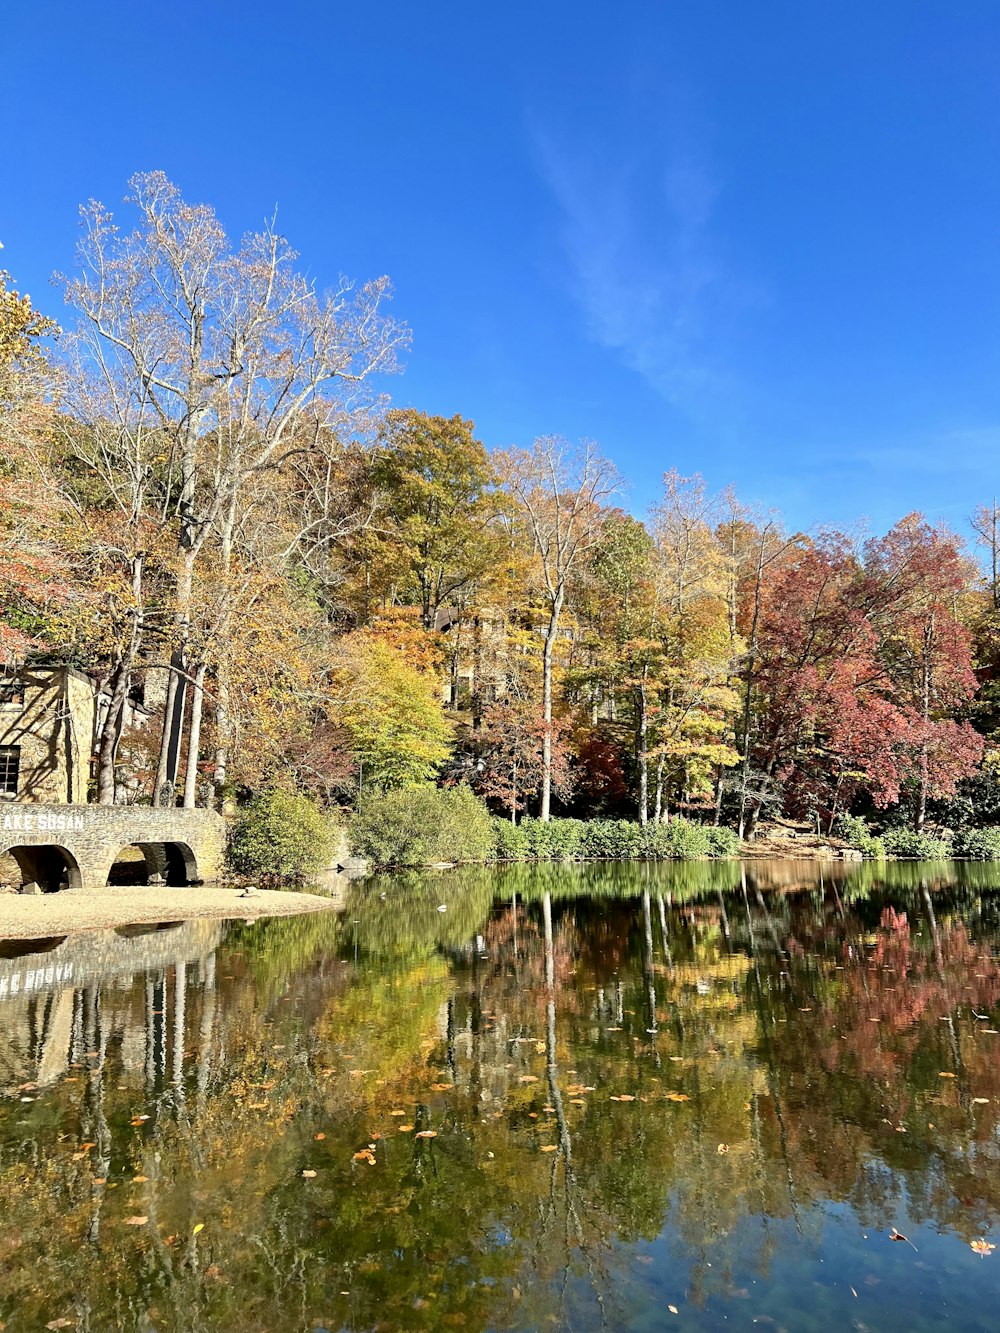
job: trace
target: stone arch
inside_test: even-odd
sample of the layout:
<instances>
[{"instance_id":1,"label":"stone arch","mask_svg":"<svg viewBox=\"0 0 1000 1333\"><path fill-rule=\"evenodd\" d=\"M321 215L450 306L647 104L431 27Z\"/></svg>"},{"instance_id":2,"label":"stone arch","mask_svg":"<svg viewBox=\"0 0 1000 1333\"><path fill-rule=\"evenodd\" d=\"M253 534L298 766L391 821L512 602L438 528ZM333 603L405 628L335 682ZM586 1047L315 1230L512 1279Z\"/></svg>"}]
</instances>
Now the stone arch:
<instances>
[{"instance_id":1,"label":"stone arch","mask_svg":"<svg viewBox=\"0 0 1000 1333\"><path fill-rule=\"evenodd\" d=\"M201 883L196 857L188 844L180 842L137 842L122 848L109 869L108 883L136 885L164 885L175 887Z\"/></svg>"},{"instance_id":2,"label":"stone arch","mask_svg":"<svg viewBox=\"0 0 1000 1333\"><path fill-rule=\"evenodd\" d=\"M6 851L13 857L20 870L22 879L21 888L22 892L30 885L37 885L37 890L31 891L53 892L63 889L78 890L84 887L80 867L75 857L65 848L56 844L11 846Z\"/></svg>"},{"instance_id":3,"label":"stone arch","mask_svg":"<svg viewBox=\"0 0 1000 1333\"><path fill-rule=\"evenodd\" d=\"M62 945L69 936L62 935L50 937L12 940L0 942L0 960L11 961L27 956L49 953Z\"/></svg>"}]
</instances>

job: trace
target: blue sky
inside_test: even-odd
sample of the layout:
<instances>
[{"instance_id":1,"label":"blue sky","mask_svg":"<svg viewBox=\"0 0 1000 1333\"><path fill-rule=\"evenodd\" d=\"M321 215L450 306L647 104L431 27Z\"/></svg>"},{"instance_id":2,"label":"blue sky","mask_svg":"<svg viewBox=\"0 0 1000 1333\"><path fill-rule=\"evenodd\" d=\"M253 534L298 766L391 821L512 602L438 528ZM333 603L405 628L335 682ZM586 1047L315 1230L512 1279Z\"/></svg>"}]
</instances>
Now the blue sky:
<instances>
[{"instance_id":1,"label":"blue sky","mask_svg":"<svg viewBox=\"0 0 1000 1333\"><path fill-rule=\"evenodd\" d=\"M280 224L319 283L389 273L396 287L395 313L414 330L406 371L389 385L397 403L470 416L491 447L552 433L596 439L631 481L630 506L642 513L667 467L701 472L712 487L732 482L746 500L780 508L790 526L887 524L915 507L960 527L974 505L1000 491L995 469L1000 433L1000 10L993 0L844 0L836 6L799 0L474 5L173 0L163 3L10 0L0 21L4 146L0 217L3 265L56 316L62 300L47 279L72 265L79 203L92 196L117 206L132 171L163 168L190 198L212 203L234 236L258 224L278 203Z\"/></svg>"}]
</instances>

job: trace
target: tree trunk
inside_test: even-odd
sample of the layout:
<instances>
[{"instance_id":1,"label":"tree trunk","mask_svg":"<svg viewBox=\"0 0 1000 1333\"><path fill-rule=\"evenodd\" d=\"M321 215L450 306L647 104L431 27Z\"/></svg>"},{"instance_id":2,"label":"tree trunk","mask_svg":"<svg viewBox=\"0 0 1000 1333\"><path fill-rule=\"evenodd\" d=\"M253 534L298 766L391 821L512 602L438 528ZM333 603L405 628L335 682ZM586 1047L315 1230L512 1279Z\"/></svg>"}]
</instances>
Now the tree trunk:
<instances>
[{"instance_id":1,"label":"tree trunk","mask_svg":"<svg viewBox=\"0 0 1000 1333\"><path fill-rule=\"evenodd\" d=\"M638 770L639 786L638 814L640 825L646 825L648 820L648 705L646 683L647 668L644 663L641 680L636 690L637 710L636 757Z\"/></svg>"},{"instance_id":2,"label":"tree trunk","mask_svg":"<svg viewBox=\"0 0 1000 1333\"><path fill-rule=\"evenodd\" d=\"M659 825L663 820L663 803L664 785L663 780L665 761L665 756L661 754L657 758L655 792L654 822Z\"/></svg>"},{"instance_id":3,"label":"tree trunk","mask_svg":"<svg viewBox=\"0 0 1000 1333\"><path fill-rule=\"evenodd\" d=\"M219 624L217 634L216 699L215 711L216 723L216 749L214 761L214 782L217 804L221 810L223 802L223 790L227 776L232 737L230 706L231 600L227 590L224 613ZM234 489L229 501L221 531L220 562L222 574L227 583L230 575L235 528L237 495Z\"/></svg>"},{"instance_id":4,"label":"tree trunk","mask_svg":"<svg viewBox=\"0 0 1000 1333\"><path fill-rule=\"evenodd\" d=\"M216 747L214 763L214 781L217 804L221 807L223 800L223 790L227 779L229 755L231 744L230 693L228 661L224 650L217 669L215 714L216 726Z\"/></svg>"},{"instance_id":5,"label":"tree trunk","mask_svg":"<svg viewBox=\"0 0 1000 1333\"><path fill-rule=\"evenodd\" d=\"M142 617L141 613L144 554L138 553L132 559L132 588L134 603L131 633L127 644L109 679L111 685L109 703L101 724L97 744L97 804L114 805L117 796L115 769L118 748L121 735L124 706L131 680L131 674L139 646L142 629Z\"/></svg>"},{"instance_id":6,"label":"tree trunk","mask_svg":"<svg viewBox=\"0 0 1000 1333\"><path fill-rule=\"evenodd\" d=\"M169 751L170 723L174 709L177 681L172 665L169 669L165 696L164 717L157 768L152 796L152 804L156 807L166 804L165 793L167 782Z\"/></svg>"},{"instance_id":7,"label":"tree trunk","mask_svg":"<svg viewBox=\"0 0 1000 1333\"><path fill-rule=\"evenodd\" d=\"M549 822L551 818L552 768L552 715L553 657L564 593L561 587L552 599L549 622L545 637L543 655L543 710L542 777L539 817L542 822Z\"/></svg>"},{"instance_id":8,"label":"tree trunk","mask_svg":"<svg viewBox=\"0 0 1000 1333\"><path fill-rule=\"evenodd\" d=\"M917 804L915 814L915 830L918 834L924 832L929 783L929 737L928 733L932 685L932 659L934 632L934 616L932 611L924 631L922 690L921 707L923 726L923 732L921 741L920 770Z\"/></svg>"},{"instance_id":9,"label":"tree trunk","mask_svg":"<svg viewBox=\"0 0 1000 1333\"><path fill-rule=\"evenodd\" d=\"M128 667L124 660L119 660L109 680L111 688L109 702L101 723L98 740L97 767L97 803L101 805L114 805L116 797L116 784L115 769L117 752L121 733L121 723L129 675Z\"/></svg>"},{"instance_id":10,"label":"tree trunk","mask_svg":"<svg viewBox=\"0 0 1000 1333\"><path fill-rule=\"evenodd\" d=\"M747 797L750 767L752 699L760 610L761 590L765 547L763 534L758 551L757 567L755 573L754 606L748 648L746 672L741 763L741 781L738 835L742 842L747 833ZM757 822L755 816L750 823Z\"/></svg>"},{"instance_id":11,"label":"tree trunk","mask_svg":"<svg viewBox=\"0 0 1000 1333\"><path fill-rule=\"evenodd\" d=\"M170 673L168 681L164 720L153 799L154 806L172 805L177 777L186 698L186 664L182 655L176 650L171 658Z\"/></svg>"},{"instance_id":12,"label":"tree trunk","mask_svg":"<svg viewBox=\"0 0 1000 1333\"><path fill-rule=\"evenodd\" d=\"M721 817L724 787L723 788L725 769L720 765L717 770L715 785L715 796L713 818L713 826L718 827L721 822Z\"/></svg>"},{"instance_id":13,"label":"tree trunk","mask_svg":"<svg viewBox=\"0 0 1000 1333\"><path fill-rule=\"evenodd\" d=\"M187 758L185 776L183 803L184 809L193 809L196 805L199 749L204 695L204 684L206 673L206 663L200 662L196 669L192 695Z\"/></svg>"}]
</instances>

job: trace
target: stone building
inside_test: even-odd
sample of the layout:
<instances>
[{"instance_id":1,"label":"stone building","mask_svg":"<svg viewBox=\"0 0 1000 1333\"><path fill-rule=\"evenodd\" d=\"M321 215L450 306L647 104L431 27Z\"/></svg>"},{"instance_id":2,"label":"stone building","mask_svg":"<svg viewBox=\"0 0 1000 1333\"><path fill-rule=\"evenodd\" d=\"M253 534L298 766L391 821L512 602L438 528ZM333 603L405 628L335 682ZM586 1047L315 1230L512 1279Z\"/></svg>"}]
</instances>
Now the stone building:
<instances>
[{"instance_id":1,"label":"stone building","mask_svg":"<svg viewBox=\"0 0 1000 1333\"><path fill-rule=\"evenodd\" d=\"M21 669L16 676L0 677L0 800L22 803L83 804L87 799L97 700L94 685L86 675L69 667L34 666Z\"/></svg>"},{"instance_id":2,"label":"stone building","mask_svg":"<svg viewBox=\"0 0 1000 1333\"><path fill-rule=\"evenodd\" d=\"M26 666L16 675L0 676L0 886L34 893L70 889L97 889L109 883L168 887L214 880L221 874L225 832L222 818L212 810L124 803L88 805L95 731L106 711L108 699L85 674L68 667ZM143 701L130 697L124 711L124 726L143 727L151 716ZM127 783L119 783L118 797L133 795Z\"/></svg>"}]
</instances>

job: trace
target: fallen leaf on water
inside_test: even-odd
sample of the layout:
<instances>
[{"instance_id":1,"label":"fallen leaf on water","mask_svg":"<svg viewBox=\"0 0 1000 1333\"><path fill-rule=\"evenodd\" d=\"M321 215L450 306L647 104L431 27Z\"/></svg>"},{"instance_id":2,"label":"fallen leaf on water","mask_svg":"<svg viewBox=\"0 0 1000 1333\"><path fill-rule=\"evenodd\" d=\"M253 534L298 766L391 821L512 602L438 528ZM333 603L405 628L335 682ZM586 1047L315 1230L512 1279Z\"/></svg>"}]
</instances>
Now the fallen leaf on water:
<instances>
[{"instance_id":1,"label":"fallen leaf on water","mask_svg":"<svg viewBox=\"0 0 1000 1333\"><path fill-rule=\"evenodd\" d=\"M988 1104L990 1099L983 1097L972 1097L972 1102L976 1104Z\"/></svg>"},{"instance_id":2,"label":"fallen leaf on water","mask_svg":"<svg viewBox=\"0 0 1000 1333\"><path fill-rule=\"evenodd\" d=\"M204 1229L205 1224L203 1222L199 1222L193 1227L192 1231L192 1235L197 1235L200 1231Z\"/></svg>"},{"instance_id":3,"label":"fallen leaf on water","mask_svg":"<svg viewBox=\"0 0 1000 1333\"><path fill-rule=\"evenodd\" d=\"M690 1100L689 1095L671 1091L665 1094L667 1100L674 1102L685 1102Z\"/></svg>"},{"instance_id":4,"label":"fallen leaf on water","mask_svg":"<svg viewBox=\"0 0 1000 1333\"><path fill-rule=\"evenodd\" d=\"M553 1144L541 1145L540 1151L548 1153L557 1151L558 1145Z\"/></svg>"},{"instance_id":5,"label":"fallen leaf on water","mask_svg":"<svg viewBox=\"0 0 1000 1333\"><path fill-rule=\"evenodd\" d=\"M619 1101L626 1102L631 1102L636 1100L635 1096L630 1094L621 1094L618 1099Z\"/></svg>"},{"instance_id":6,"label":"fallen leaf on water","mask_svg":"<svg viewBox=\"0 0 1000 1333\"><path fill-rule=\"evenodd\" d=\"M66 1317L62 1317L51 1321L45 1325L47 1330L55 1330L75 1326L75 1320Z\"/></svg>"},{"instance_id":7,"label":"fallen leaf on water","mask_svg":"<svg viewBox=\"0 0 1000 1333\"><path fill-rule=\"evenodd\" d=\"M677 1306L670 1304L667 1307L669 1312L675 1315L679 1314Z\"/></svg>"},{"instance_id":8,"label":"fallen leaf on water","mask_svg":"<svg viewBox=\"0 0 1000 1333\"><path fill-rule=\"evenodd\" d=\"M395 1109L390 1111L390 1115L394 1117L405 1117L407 1111L400 1109Z\"/></svg>"},{"instance_id":9,"label":"fallen leaf on water","mask_svg":"<svg viewBox=\"0 0 1000 1333\"><path fill-rule=\"evenodd\" d=\"M917 1248L907 1236L899 1232L894 1227L890 1229L889 1235L892 1241L904 1242L910 1245L916 1252Z\"/></svg>"},{"instance_id":10,"label":"fallen leaf on water","mask_svg":"<svg viewBox=\"0 0 1000 1333\"><path fill-rule=\"evenodd\" d=\"M537 1076L531 1075L522 1075L519 1079L519 1083L528 1084L538 1082Z\"/></svg>"},{"instance_id":11,"label":"fallen leaf on water","mask_svg":"<svg viewBox=\"0 0 1000 1333\"><path fill-rule=\"evenodd\" d=\"M145 1225L148 1221L148 1216L142 1215L135 1215L125 1219L125 1224L131 1226L140 1226Z\"/></svg>"},{"instance_id":12,"label":"fallen leaf on water","mask_svg":"<svg viewBox=\"0 0 1000 1333\"><path fill-rule=\"evenodd\" d=\"M405 1124L399 1126L399 1131L403 1133L407 1133L412 1132L414 1128L413 1124Z\"/></svg>"},{"instance_id":13,"label":"fallen leaf on water","mask_svg":"<svg viewBox=\"0 0 1000 1333\"><path fill-rule=\"evenodd\" d=\"M324 1132L318 1132L313 1135L315 1141L321 1141L325 1140L326 1136Z\"/></svg>"},{"instance_id":14,"label":"fallen leaf on water","mask_svg":"<svg viewBox=\"0 0 1000 1333\"><path fill-rule=\"evenodd\" d=\"M439 1082L431 1085L432 1091L442 1091L451 1090L454 1085L450 1083Z\"/></svg>"},{"instance_id":15,"label":"fallen leaf on water","mask_svg":"<svg viewBox=\"0 0 1000 1333\"><path fill-rule=\"evenodd\" d=\"M426 1130L418 1131L415 1137L420 1138L432 1138L437 1136L437 1131L430 1129Z\"/></svg>"},{"instance_id":16,"label":"fallen leaf on water","mask_svg":"<svg viewBox=\"0 0 1000 1333\"><path fill-rule=\"evenodd\" d=\"M366 1161L373 1166L376 1160L375 1156L370 1148L365 1148L353 1154L353 1160L358 1161Z\"/></svg>"},{"instance_id":17,"label":"fallen leaf on water","mask_svg":"<svg viewBox=\"0 0 1000 1333\"><path fill-rule=\"evenodd\" d=\"M148 1181L148 1177L144 1175L138 1175L132 1178L132 1183L145 1183Z\"/></svg>"},{"instance_id":18,"label":"fallen leaf on water","mask_svg":"<svg viewBox=\"0 0 1000 1333\"><path fill-rule=\"evenodd\" d=\"M858 1294L856 1290L852 1285L850 1288L852 1295L856 1298L858 1298Z\"/></svg>"},{"instance_id":19,"label":"fallen leaf on water","mask_svg":"<svg viewBox=\"0 0 1000 1333\"><path fill-rule=\"evenodd\" d=\"M996 1248L996 1246L988 1242L982 1237L970 1243L971 1250L984 1257Z\"/></svg>"},{"instance_id":20,"label":"fallen leaf on water","mask_svg":"<svg viewBox=\"0 0 1000 1333\"><path fill-rule=\"evenodd\" d=\"M954 1079L956 1076L953 1072L943 1071L939 1073L939 1077L944 1078L950 1079Z\"/></svg>"},{"instance_id":21,"label":"fallen leaf on water","mask_svg":"<svg viewBox=\"0 0 1000 1333\"><path fill-rule=\"evenodd\" d=\"M725 1143L719 1143L717 1150L718 1154L723 1155L729 1153L729 1145Z\"/></svg>"},{"instance_id":22,"label":"fallen leaf on water","mask_svg":"<svg viewBox=\"0 0 1000 1333\"><path fill-rule=\"evenodd\" d=\"M310 1179L315 1178L317 1174L316 1170L310 1169L303 1169L301 1174L303 1178Z\"/></svg>"}]
</instances>

